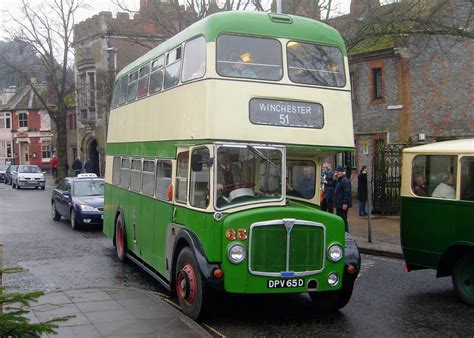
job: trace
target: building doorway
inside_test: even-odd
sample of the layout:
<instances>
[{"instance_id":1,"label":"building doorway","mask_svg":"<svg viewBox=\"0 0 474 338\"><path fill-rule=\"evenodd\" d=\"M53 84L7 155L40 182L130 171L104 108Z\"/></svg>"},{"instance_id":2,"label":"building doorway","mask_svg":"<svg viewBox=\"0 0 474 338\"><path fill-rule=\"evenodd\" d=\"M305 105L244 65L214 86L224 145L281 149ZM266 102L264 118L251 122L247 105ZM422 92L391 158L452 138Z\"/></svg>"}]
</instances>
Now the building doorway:
<instances>
[{"instance_id":1,"label":"building doorway","mask_svg":"<svg viewBox=\"0 0 474 338\"><path fill-rule=\"evenodd\" d=\"M20 142L19 150L20 150L19 161L20 163L18 164L29 164L29 143L27 142Z\"/></svg>"},{"instance_id":2,"label":"building doorway","mask_svg":"<svg viewBox=\"0 0 474 338\"><path fill-rule=\"evenodd\" d=\"M97 150L97 142L94 138L89 144L88 151L88 159L92 160L93 166L93 172L100 176L99 154Z\"/></svg>"}]
</instances>

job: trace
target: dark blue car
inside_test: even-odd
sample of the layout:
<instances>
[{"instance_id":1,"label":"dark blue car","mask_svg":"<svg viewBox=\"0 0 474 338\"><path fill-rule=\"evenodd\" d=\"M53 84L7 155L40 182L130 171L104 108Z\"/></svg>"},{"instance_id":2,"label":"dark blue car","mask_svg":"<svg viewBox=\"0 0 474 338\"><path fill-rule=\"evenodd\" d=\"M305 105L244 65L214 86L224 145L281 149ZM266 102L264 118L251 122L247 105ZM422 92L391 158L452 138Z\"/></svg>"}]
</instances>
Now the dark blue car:
<instances>
[{"instance_id":1,"label":"dark blue car","mask_svg":"<svg viewBox=\"0 0 474 338\"><path fill-rule=\"evenodd\" d=\"M60 220L61 216L70 220L72 230L76 230L82 225L93 225L102 226L103 222L104 194L104 179L95 177L95 174L81 174L77 177L72 178L70 177L64 178L53 191L51 201L52 216L55 221Z\"/></svg>"}]
</instances>

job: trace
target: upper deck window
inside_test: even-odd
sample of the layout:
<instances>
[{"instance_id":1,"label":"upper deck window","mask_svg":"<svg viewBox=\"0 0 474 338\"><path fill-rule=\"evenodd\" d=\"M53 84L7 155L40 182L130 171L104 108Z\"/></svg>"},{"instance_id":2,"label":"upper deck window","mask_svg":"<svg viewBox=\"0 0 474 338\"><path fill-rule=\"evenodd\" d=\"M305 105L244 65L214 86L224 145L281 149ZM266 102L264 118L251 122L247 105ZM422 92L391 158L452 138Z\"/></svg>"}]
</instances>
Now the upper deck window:
<instances>
[{"instance_id":1,"label":"upper deck window","mask_svg":"<svg viewBox=\"0 0 474 338\"><path fill-rule=\"evenodd\" d=\"M274 39L250 37L224 34L219 36L217 40L217 73L222 76L229 77L246 78L277 81L281 79L283 74L282 59L282 49L279 41Z\"/></svg>"},{"instance_id":2,"label":"upper deck window","mask_svg":"<svg viewBox=\"0 0 474 338\"><path fill-rule=\"evenodd\" d=\"M167 54L167 58L166 62L164 82L164 88L166 89L174 86L178 84L181 65L181 52L182 48L178 47L172 51Z\"/></svg>"},{"instance_id":3,"label":"upper deck window","mask_svg":"<svg viewBox=\"0 0 474 338\"><path fill-rule=\"evenodd\" d=\"M161 56L156 60L152 62L152 72L150 78L149 93L154 93L162 90L163 84L163 72L164 60L164 56Z\"/></svg>"},{"instance_id":4,"label":"upper deck window","mask_svg":"<svg viewBox=\"0 0 474 338\"><path fill-rule=\"evenodd\" d=\"M125 76L115 83L111 107L115 107L124 103L125 103L126 99L127 89L128 80L128 76Z\"/></svg>"},{"instance_id":5,"label":"upper deck window","mask_svg":"<svg viewBox=\"0 0 474 338\"><path fill-rule=\"evenodd\" d=\"M326 86L341 87L345 86L345 78L343 57L341 51L336 47L290 41L287 45L288 70L290 80L297 83Z\"/></svg>"},{"instance_id":6,"label":"upper deck window","mask_svg":"<svg viewBox=\"0 0 474 338\"><path fill-rule=\"evenodd\" d=\"M138 90L137 96L140 97L146 96L148 93L149 76L150 72L150 67L148 63L147 65L146 65L140 69L139 73Z\"/></svg>"},{"instance_id":7,"label":"upper deck window","mask_svg":"<svg viewBox=\"0 0 474 338\"><path fill-rule=\"evenodd\" d=\"M137 92L137 88L138 72L136 71L129 75L128 89L127 92L127 101L131 101L135 100Z\"/></svg>"},{"instance_id":8,"label":"upper deck window","mask_svg":"<svg viewBox=\"0 0 474 338\"><path fill-rule=\"evenodd\" d=\"M184 52L184 56L182 76L182 80L183 82L203 77L206 69L206 42L204 37L198 37L186 43Z\"/></svg>"}]
</instances>

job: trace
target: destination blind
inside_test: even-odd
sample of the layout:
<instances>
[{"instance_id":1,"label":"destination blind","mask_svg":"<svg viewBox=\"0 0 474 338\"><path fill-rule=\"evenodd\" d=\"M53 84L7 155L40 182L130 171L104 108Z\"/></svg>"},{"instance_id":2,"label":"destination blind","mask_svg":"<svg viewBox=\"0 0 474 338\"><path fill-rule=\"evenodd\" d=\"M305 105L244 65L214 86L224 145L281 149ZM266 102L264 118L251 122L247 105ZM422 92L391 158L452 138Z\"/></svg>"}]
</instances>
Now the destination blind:
<instances>
[{"instance_id":1,"label":"destination blind","mask_svg":"<svg viewBox=\"0 0 474 338\"><path fill-rule=\"evenodd\" d=\"M254 124L268 125L288 127L307 128L321 129L324 125L323 107L319 104L315 103L288 101L284 101L253 98L255 99L250 100L250 121Z\"/></svg>"}]
</instances>

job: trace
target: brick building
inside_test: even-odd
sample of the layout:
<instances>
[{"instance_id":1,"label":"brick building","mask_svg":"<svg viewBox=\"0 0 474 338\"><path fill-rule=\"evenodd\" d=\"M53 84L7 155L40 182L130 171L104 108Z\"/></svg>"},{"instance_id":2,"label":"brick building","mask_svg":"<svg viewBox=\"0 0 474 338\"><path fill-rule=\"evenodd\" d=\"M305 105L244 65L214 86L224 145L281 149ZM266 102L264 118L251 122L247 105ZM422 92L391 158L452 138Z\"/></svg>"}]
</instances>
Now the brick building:
<instances>
[{"instance_id":1,"label":"brick building","mask_svg":"<svg viewBox=\"0 0 474 338\"><path fill-rule=\"evenodd\" d=\"M156 26L147 21L138 13L131 17L126 13L118 13L114 18L110 12L102 12L74 26L75 73L76 95L77 151L83 163L88 159L92 160L97 174L103 175L105 170L105 152L108 116L115 74L128 64L164 40L163 36L157 32ZM141 6L148 6L147 1L141 0Z\"/></svg>"},{"instance_id":2,"label":"brick building","mask_svg":"<svg viewBox=\"0 0 474 338\"><path fill-rule=\"evenodd\" d=\"M4 140L7 144L6 151L7 158L16 164L32 164L40 166L44 170L49 170L53 135L51 129L51 120L46 110L40 108L42 104L30 86L22 86L16 93L0 110L0 115L2 119L0 126L6 126L0 129L9 129L9 140ZM35 84L35 87L38 92L44 94L46 93L46 84Z\"/></svg>"}]
</instances>

